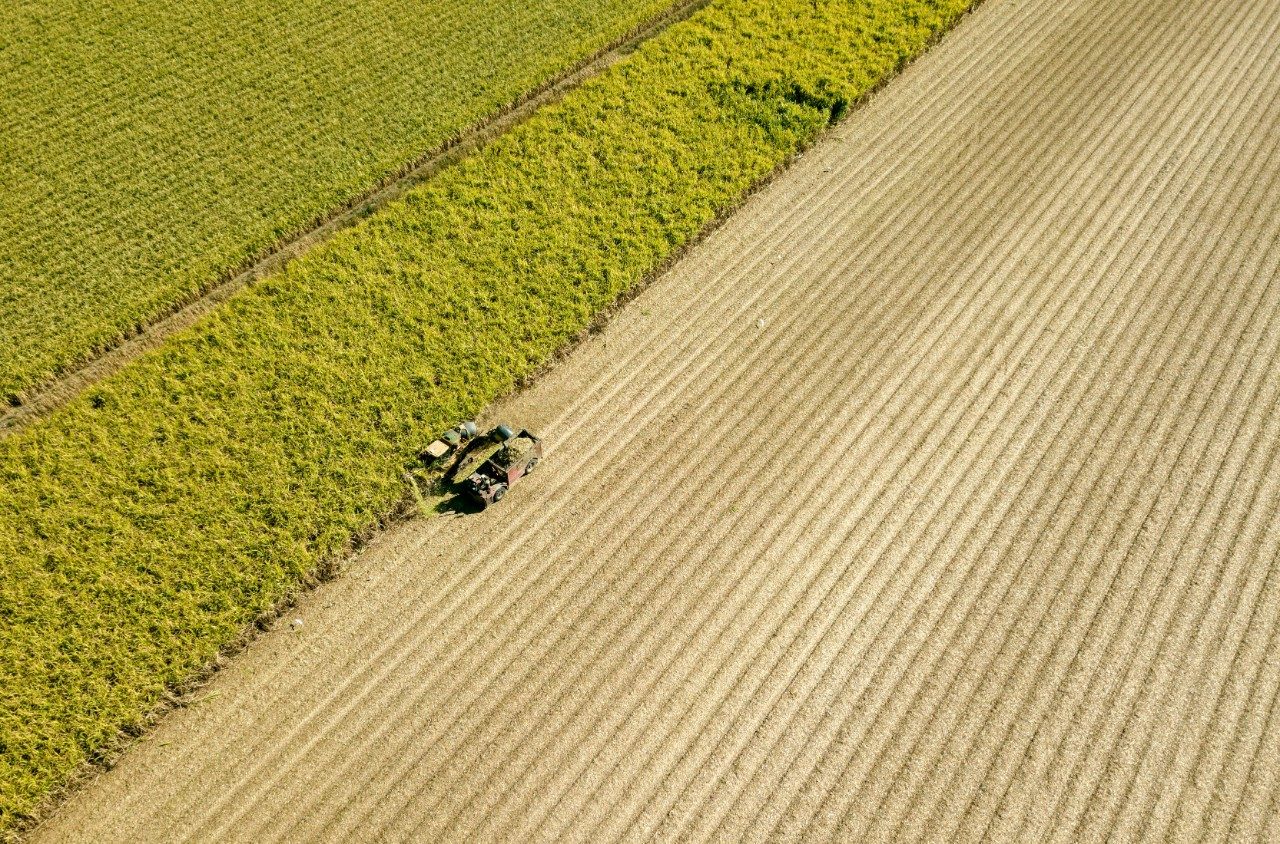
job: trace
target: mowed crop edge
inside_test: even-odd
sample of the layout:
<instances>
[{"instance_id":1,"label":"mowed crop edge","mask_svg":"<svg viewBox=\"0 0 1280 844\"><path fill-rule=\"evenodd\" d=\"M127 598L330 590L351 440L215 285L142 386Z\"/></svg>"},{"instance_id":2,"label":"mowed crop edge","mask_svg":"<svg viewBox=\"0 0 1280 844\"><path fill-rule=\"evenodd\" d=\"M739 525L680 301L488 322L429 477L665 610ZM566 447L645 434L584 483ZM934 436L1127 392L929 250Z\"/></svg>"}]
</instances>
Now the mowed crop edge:
<instances>
[{"instance_id":1,"label":"mowed crop edge","mask_svg":"<svg viewBox=\"0 0 1280 844\"><path fill-rule=\"evenodd\" d=\"M138 729L168 690L191 678L250 622L403 502L402 467L430 431L501 396L546 363L624 293L633 291L841 113L917 54L970 4L956 0L898 5L882 2L768 5L752 0L723 0L642 45L634 54L482 150L265 281L233 297L224 307L30 429L1 442L0 553L15 563L0 595L13 633L0 657L5 674L3 823L12 826L80 765L114 745L120 729Z\"/></svg>"}]
</instances>

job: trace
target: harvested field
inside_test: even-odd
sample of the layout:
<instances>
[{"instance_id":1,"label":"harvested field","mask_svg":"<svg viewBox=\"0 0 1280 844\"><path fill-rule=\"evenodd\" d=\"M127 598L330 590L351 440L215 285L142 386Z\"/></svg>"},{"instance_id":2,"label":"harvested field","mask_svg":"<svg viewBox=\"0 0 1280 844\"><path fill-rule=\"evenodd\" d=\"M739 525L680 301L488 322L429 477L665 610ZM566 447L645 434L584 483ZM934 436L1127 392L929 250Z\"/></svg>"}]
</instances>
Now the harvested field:
<instances>
[{"instance_id":1,"label":"harvested field","mask_svg":"<svg viewBox=\"0 0 1280 844\"><path fill-rule=\"evenodd\" d=\"M469 519L431 519L394 530L302 605L303 629L269 635L215 681L207 701L176 714L39 832L37 840L576 839L1100 840L1280 839L1280 505L1280 157L1280 3L992 0L632 305L606 332L503 412L548 436L545 467L498 508Z\"/></svg>"}]
</instances>

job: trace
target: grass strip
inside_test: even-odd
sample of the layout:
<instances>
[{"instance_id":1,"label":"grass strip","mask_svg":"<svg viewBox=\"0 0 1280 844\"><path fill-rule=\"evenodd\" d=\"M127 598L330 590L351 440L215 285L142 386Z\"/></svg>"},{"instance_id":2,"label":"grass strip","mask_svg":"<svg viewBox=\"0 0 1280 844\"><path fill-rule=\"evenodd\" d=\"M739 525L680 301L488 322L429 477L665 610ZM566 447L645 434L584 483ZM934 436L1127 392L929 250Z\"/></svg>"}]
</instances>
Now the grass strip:
<instances>
[{"instance_id":1,"label":"grass strip","mask_svg":"<svg viewBox=\"0 0 1280 844\"><path fill-rule=\"evenodd\" d=\"M31 428L0 442L0 826L10 828L85 762L141 723L169 689L203 668L259 614L405 499L404 466L435 432L487 405L547 361L623 293L636 285L961 14L971 0L718 0L527 122L270 278L234 296L222 308Z\"/></svg>"},{"instance_id":2,"label":"grass strip","mask_svg":"<svg viewBox=\"0 0 1280 844\"><path fill-rule=\"evenodd\" d=\"M363 0L359 3L295 0L264 3L43 0L0 4L0 276L0 398L15 402L31 387L109 347L364 193L411 162L663 11L671 0L419 0Z\"/></svg>"}]
</instances>

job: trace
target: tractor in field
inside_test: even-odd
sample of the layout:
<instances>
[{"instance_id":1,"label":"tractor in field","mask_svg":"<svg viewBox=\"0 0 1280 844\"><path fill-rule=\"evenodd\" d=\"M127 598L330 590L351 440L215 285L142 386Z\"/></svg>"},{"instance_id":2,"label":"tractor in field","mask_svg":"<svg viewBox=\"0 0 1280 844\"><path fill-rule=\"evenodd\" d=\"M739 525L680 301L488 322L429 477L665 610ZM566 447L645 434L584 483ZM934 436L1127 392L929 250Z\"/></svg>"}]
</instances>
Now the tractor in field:
<instances>
[{"instance_id":1,"label":"tractor in field","mask_svg":"<svg viewBox=\"0 0 1280 844\"><path fill-rule=\"evenodd\" d=\"M480 436L474 422L464 422L431 444L424 453L424 459L440 460L452 452L456 455L451 469L446 475L451 485L484 508L501 500L510 487L534 470L543 454L542 440L527 430L517 431L502 423Z\"/></svg>"}]
</instances>

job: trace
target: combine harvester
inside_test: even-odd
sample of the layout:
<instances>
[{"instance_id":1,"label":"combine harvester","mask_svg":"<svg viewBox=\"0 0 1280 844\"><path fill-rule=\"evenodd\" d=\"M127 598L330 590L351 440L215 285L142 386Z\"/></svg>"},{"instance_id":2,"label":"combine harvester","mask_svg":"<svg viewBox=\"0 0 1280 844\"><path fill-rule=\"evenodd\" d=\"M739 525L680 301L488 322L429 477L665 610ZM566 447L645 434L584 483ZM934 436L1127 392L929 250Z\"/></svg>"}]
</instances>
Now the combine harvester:
<instances>
[{"instance_id":1,"label":"combine harvester","mask_svg":"<svg viewBox=\"0 0 1280 844\"><path fill-rule=\"evenodd\" d=\"M542 440L527 430L516 431L507 425L499 424L485 434L478 436L475 421L465 421L429 445L421 456L425 464L434 465L454 454L453 466L445 472L446 481L484 508L501 500L512 485L534 471L543 454Z\"/></svg>"}]
</instances>

